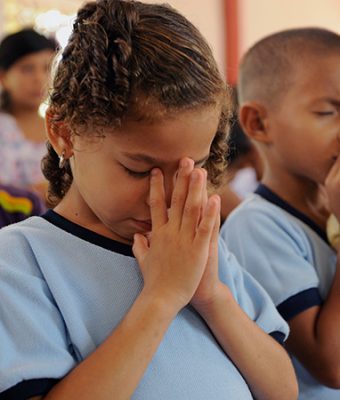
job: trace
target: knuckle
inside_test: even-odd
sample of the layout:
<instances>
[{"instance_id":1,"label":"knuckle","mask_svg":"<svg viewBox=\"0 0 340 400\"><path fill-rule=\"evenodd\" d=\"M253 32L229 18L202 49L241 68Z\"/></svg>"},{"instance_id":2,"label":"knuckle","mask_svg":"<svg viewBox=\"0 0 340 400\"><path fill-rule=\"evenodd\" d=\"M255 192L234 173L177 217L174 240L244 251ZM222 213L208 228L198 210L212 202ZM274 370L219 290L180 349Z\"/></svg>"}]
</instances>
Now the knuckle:
<instances>
[{"instance_id":1,"label":"knuckle","mask_svg":"<svg viewBox=\"0 0 340 400\"><path fill-rule=\"evenodd\" d=\"M201 208L200 204L185 204L184 209L184 214L190 216L196 215L200 213L201 209Z\"/></svg>"},{"instance_id":2,"label":"knuckle","mask_svg":"<svg viewBox=\"0 0 340 400\"><path fill-rule=\"evenodd\" d=\"M177 193L173 193L173 195L171 201L171 205L175 206L183 203L184 202L184 198L183 194Z\"/></svg>"},{"instance_id":3,"label":"knuckle","mask_svg":"<svg viewBox=\"0 0 340 400\"><path fill-rule=\"evenodd\" d=\"M153 209L160 207L162 204L162 203L161 199L156 197L152 197L151 199L150 197L149 204L150 208Z\"/></svg>"}]
</instances>

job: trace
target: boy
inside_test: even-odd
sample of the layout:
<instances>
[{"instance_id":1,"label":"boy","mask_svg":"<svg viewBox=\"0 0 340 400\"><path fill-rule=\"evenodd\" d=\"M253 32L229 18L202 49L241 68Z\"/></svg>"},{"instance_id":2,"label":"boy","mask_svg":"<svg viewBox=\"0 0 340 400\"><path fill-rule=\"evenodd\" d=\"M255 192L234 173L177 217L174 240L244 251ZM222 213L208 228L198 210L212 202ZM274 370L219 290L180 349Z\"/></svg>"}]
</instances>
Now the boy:
<instances>
[{"instance_id":1,"label":"boy","mask_svg":"<svg viewBox=\"0 0 340 400\"><path fill-rule=\"evenodd\" d=\"M324 29L309 28L283 31L272 35L255 44L245 55L240 67L239 97L240 103L240 121L243 128L256 145L264 161L264 173L260 185L253 196L238 207L226 222L221 231L231 251L235 253L239 261L266 288L283 317L289 322L291 332L286 346L292 355L299 381L300 399L340 399L340 276L337 270L337 255L328 242L326 234L326 224L330 211L336 213L336 209L327 210L324 189L325 182L328 190L339 179L340 125L340 36Z\"/></svg>"}]
</instances>

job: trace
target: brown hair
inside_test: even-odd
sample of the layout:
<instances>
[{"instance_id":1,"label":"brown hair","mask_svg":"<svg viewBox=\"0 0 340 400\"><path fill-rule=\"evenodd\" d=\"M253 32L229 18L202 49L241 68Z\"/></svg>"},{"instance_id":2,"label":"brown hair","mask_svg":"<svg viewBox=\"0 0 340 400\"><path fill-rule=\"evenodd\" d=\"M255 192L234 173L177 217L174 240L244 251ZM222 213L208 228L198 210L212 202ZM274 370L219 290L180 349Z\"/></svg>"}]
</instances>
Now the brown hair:
<instances>
[{"instance_id":1,"label":"brown hair","mask_svg":"<svg viewBox=\"0 0 340 400\"><path fill-rule=\"evenodd\" d=\"M318 62L318 58L321 59L329 55L340 55L340 36L336 33L326 29L309 27L311 28L300 28L283 30L270 35L262 39L253 45L245 54L240 62L238 92L240 104L246 101L260 101L272 107L278 107L281 100L291 85L294 84L296 68L302 65L303 68L308 68L311 62Z\"/></svg>"},{"instance_id":2,"label":"brown hair","mask_svg":"<svg viewBox=\"0 0 340 400\"><path fill-rule=\"evenodd\" d=\"M126 118L151 119L181 111L211 106L221 106L220 122L211 149L210 157L205 166L212 184L217 185L224 166L225 146L229 115L229 95L208 45L199 32L188 20L168 5L145 4L137 1L121 0L101 0L85 4L79 11L67 46L57 67L50 99L50 115L52 115L52 124L57 130L58 122L66 123L74 134L82 134L86 131L97 132L106 127L119 127ZM64 196L72 181L72 174L67 162L66 168L59 169L57 156L49 143L48 154L43 161L43 171L50 184L50 198L56 202Z\"/></svg>"}]
</instances>

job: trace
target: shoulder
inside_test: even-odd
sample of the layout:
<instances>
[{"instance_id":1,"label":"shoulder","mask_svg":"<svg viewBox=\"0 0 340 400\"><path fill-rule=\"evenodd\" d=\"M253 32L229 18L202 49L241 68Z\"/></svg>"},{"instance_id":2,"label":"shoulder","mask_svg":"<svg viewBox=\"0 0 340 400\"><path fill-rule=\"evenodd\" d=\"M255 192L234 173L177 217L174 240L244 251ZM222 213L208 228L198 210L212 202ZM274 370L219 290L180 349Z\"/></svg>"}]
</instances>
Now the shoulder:
<instances>
[{"instance_id":1,"label":"shoulder","mask_svg":"<svg viewBox=\"0 0 340 400\"><path fill-rule=\"evenodd\" d=\"M284 210L278 206L270 202L255 194L253 194L239 205L230 215L224 223L221 229L221 235L227 242L236 240L238 238L243 241L246 239L259 245L263 243L275 241L277 243L282 242L287 242L298 250L304 253L309 246L309 241L305 232L297 221ZM247 248L250 248L249 242Z\"/></svg>"},{"instance_id":2,"label":"shoulder","mask_svg":"<svg viewBox=\"0 0 340 400\"><path fill-rule=\"evenodd\" d=\"M225 283L229 288L237 302L246 314L265 331L270 334L275 332L279 332L286 338L288 334L288 327L277 311L273 302L270 298L268 294L255 278L240 265L235 257L227 248L225 242L221 238L219 245L219 274L221 281Z\"/></svg>"}]
</instances>

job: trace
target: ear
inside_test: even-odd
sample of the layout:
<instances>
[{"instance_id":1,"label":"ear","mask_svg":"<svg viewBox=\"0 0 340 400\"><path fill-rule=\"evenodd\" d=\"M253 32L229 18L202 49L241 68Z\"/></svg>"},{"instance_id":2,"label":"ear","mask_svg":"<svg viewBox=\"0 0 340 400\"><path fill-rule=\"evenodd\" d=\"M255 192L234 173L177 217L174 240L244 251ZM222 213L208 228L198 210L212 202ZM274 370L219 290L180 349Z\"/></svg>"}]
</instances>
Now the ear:
<instances>
[{"instance_id":1,"label":"ear","mask_svg":"<svg viewBox=\"0 0 340 400\"><path fill-rule=\"evenodd\" d=\"M6 74L5 70L1 69L0 70L0 88L1 86L4 90L5 88Z\"/></svg>"},{"instance_id":2,"label":"ear","mask_svg":"<svg viewBox=\"0 0 340 400\"><path fill-rule=\"evenodd\" d=\"M68 159L73 155L73 144L71 138L72 135L68 125L62 122L53 122L53 115L50 109L47 109L45 118L47 135L49 141L57 154L60 155L63 153L65 154L65 158Z\"/></svg>"},{"instance_id":3,"label":"ear","mask_svg":"<svg viewBox=\"0 0 340 400\"><path fill-rule=\"evenodd\" d=\"M268 110L263 104L255 102L248 102L241 105L239 109L239 120L243 130L250 138L256 141L266 143L270 142L268 114Z\"/></svg>"}]
</instances>

